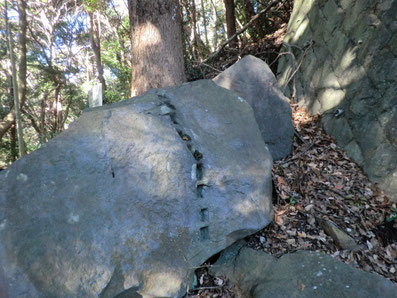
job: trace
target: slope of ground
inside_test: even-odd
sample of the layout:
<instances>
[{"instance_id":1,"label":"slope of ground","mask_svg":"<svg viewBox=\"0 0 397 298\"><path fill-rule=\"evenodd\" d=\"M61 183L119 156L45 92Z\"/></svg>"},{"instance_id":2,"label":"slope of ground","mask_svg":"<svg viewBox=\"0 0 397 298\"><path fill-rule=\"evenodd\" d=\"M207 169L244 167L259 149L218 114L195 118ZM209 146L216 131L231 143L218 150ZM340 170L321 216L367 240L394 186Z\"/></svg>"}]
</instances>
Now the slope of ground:
<instances>
[{"instance_id":1,"label":"slope of ground","mask_svg":"<svg viewBox=\"0 0 397 298\"><path fill-rule=\"evenodd\" d=\"M336 145L333 139L326 135L322 130L319 116L310 116L301 108L293 104L293 120L296 131L293 153L291 157L275 162L273 166L273 179L276 192L275 219L273 223L261 232L250 238L250 245L255 248L264 250L273 254L280 255L284 253L303 249L323 251L336 257L345 262L355 264L363 270L376 272L397 283L397 213L396 204L391 204L386 197L375 184L370 182L359 167L340 149ZM335 240L324 231L323 221L331 221L352 238L357 244L357 250L344 250L336 244Z\"/></svg>"}]
</instances>

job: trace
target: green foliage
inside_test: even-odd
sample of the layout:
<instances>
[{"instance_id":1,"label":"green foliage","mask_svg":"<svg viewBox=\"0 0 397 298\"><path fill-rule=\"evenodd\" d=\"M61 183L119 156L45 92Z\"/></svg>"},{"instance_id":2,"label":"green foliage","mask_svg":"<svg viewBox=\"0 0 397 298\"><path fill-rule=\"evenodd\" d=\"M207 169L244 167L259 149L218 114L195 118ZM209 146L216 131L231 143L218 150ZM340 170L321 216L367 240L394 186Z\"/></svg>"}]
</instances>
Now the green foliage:
<instances>
[{"instance_id":1,"label":"green foliage","mask_svg":"<svg viewBox=\"0 0 397 298\"><path fill-rule=\"evenodd\" d=\"M122 63L121 54L122 50L119 43L116 39L105 40L102 44L104 49L107 49L102 52L102 62L104 67L109 70L109 74L106 78L107 88L104 92L104 103L110 103L119 101L124 99L128 97L129 93L129 86L131 74L131 70L129 66Z\"/></svg>"},{"instance_id":2,"label":"green foliage","mask_svg":"<svg viewBox=\"0 0 397 298\"><path fill-rule=\"evenodd\" d=\"M200 67L196 66L193 65L190 59L188 59L185 57L184 61L185 69L185 73L188 81L193 81L201 79L204 79L204 75L205 75L203 71Z\"/></svg>"},{"instance_id":3,"label":"green foliage","mask_svg":"<svg viewBox=\"0 0 397 298\"><path fill-rule=\"evenodd\" d=\"M397 208L392 208L391 207L392 211L388 217L386 217L386 222L390 222L396 220L397 222Z\"/></svg>"},{"instance_id":4,"label":"green foliage","mask_svg":"<svg viewBox=\"0 0 397 298\"><path fill-rule=\"evenodd\" d=\"M86 11L91 13L97 11L102 11L106 9L106 2L102 0L84 0L84 7Z\"/></svg>"},{"instance_id":5,"label":"green foliage","mask_svg":"<svg viewBox=\"0 0 397 298\"><path fill-rule=\"evenodd\" d=\"M3 137L2 141L0 144L0 168L4 167L12 162L12 158L10 153L11 151L11 143L9 138L5 138Z\"/></svg>"},{"instance_id":6,"label":"green foliage","mask_svg":"<svg viewBox=\"0 0 397 298\"><path fill-rule=\"evenodd\" d=\"M292 195L289 200L289 204L293 206L298 202L296 200Z\"/></svg>"}]
</instances>

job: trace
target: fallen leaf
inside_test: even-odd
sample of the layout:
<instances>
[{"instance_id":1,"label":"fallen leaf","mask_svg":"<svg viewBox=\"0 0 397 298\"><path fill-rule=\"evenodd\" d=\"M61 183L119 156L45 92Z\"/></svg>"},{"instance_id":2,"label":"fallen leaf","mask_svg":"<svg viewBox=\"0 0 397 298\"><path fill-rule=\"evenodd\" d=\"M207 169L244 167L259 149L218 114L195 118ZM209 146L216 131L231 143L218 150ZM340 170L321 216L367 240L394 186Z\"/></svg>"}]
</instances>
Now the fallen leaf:
<instances>
[{"instance_id":1,"label":"fallen leaf","mask_svg":"<svg viewBox=\"0 0 397 298\"><path fill-rule=\"evenodd\" d=\"M277 178L277 183L281 185L285 185L286 183L284 179L285 178L283 178L279 176Z\"/></svg>"},{"instance_id":2,"label":"fallen leaf","mask_svg":"<svg viewBox=\"0 0 397 298\"><path fill-rule=\"evenodd\" d=\"M295 244L296 240L295 242L295 239L287 239L287 243L291 245L294 244Z\"/></svg>"},{"instance_id":3,"label":"fallen leaf","mask_svg":"<svg viewBox=\"0 0 397 298\"><path fill-rule=\"evenodd\" d=\"M216 277L214 281L214 283L218 286L222 286L224 283L225 282L221 279L217 277Z\"/></svg>"},{"instance_id":4,"label":"fallen leaf","mask_svg":"<svg viewBox=\"0 0 397 298\"><path fill-rule=\"evenodd\" d=\"M203 285L204 281L204 274L200 276L199 283L201 285Z\"/></svg>"}]
</instances>

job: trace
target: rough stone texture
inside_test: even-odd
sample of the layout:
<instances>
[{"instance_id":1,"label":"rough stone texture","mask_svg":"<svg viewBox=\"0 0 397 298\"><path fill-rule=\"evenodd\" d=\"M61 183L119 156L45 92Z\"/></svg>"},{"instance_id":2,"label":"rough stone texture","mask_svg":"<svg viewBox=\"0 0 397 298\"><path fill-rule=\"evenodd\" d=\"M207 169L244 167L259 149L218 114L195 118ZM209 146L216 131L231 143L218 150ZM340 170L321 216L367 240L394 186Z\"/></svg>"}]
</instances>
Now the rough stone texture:
<instances>
[{"instance_id":1,"label":"rough stone texture","mask_svg":"<svg viewBox=\"0 0 397 298\"><path fill-rule=\"evenodd\" d=\"M263 137L271 152L274 160L280 159L288 155L291 150L294 131L291 118L292 113L290 105L287 99L279 89L276 78L266 63L260 59L250 55L248 55L218 75L213 81L220 86L234 91L246 100L251 106Z\"/></svg>"},{"instance_id":2,"label":"rough stone texture","mask_svg":"<svg viewBox=\"0 0 397 298\"><path fill-rule=\"evenodd\" d=\"M159 297L182 296L190 282L194 268L238 239L265 227L272 220L271 191L271 155L263 141L251 108L247 102L230 91L204 80L166 89L159 89L121 103L92 109L86 112L67 130L40 149L16 162L0 175L0 292L2 298L7 292L10 297L99 297L139 297L137 293Z\"/></svg>"},{"instance_id":3,"label":"rough stone texture","mask_svg":"<svg viewBox=\"0 0 397 298\"><path fill-rule=\"evenodd\" d=\"M267 253L253 250L239 243L224 251L215 265L211 270L214 275L229 278L236 288L237 297L265 298L270 297L286 298L295 297L358 297L396 297L397 285L382 276L362 271L322 253L307 251L299 251L295 253L289 253L278 259Z\"/></svg>"},{"instance_id":4,"label":"rough stone texture","mask_svg":"<svg viewBox=\"0 0 397 298\"><path fill-rule=\"evenodd\" d=\"M362 248L356 243L354 239L334 223L332 221L325 219L320 219L320 224L323 229L325 233L329 235L340 249L345 250L357 250Z\"/></svg>"},{"instance_id":5,"label":"rough stone texture","mask_svg":"<svg viewBox=\"0 0 397 298\"><path fill-rule=\"evenodd\" d=\"M296 0L285 40L288 44L303 48L310 40L314 41L313 47L305 51L292 47L296 59L295 64L290 55L282 55L279 66L279 83L287 96L291 95L291 84L284 90L289 77L301 60L302 53L306 52L303 62L296 75L296 100L312 113L324 113L323 122L326 132L335 137L337 141L356 162L362 166L369 178L378 183L393 200L397 201L397 52L397 0L374 1L328 0ZM334 113L338 108L343 112L338 118Z\"/></svg>"}]
</instances>

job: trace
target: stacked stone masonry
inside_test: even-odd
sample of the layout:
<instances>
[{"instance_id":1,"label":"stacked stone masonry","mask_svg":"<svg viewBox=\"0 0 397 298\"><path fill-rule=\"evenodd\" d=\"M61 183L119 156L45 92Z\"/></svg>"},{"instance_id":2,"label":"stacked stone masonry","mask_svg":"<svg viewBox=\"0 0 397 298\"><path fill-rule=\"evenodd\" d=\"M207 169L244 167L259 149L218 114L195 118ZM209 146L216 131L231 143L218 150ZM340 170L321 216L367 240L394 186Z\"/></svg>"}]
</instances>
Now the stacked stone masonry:
<instances>
[{"instance_id":1,"label":"stacked stone masonry","mask_svg":"<svg viewBox=\"0 0 397 298\"><path fill-rule=\"evenodd\" d=\"M311 112L323 114L323 124L327 133L335 137L338 143L364 170L370 179L378 183L393 200L397 202L397 0L372 1L368 0L355 1L351 0L295 0L293 12L289 24L284 46L284 51L289 51L294 54L283 55L279 65L278 74L279 83L287 96L292 97Z\"/></svg>"}]
</instances>

